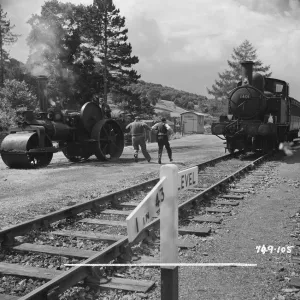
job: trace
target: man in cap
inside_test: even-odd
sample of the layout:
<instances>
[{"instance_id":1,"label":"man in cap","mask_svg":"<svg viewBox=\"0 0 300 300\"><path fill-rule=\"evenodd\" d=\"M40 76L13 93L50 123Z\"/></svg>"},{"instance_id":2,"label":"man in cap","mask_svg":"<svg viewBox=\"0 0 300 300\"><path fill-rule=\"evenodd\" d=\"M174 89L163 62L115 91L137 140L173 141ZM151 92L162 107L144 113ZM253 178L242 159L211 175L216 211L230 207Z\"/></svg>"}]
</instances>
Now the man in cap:
<instances>
[{"instance_id":1,"label":"man in cap","mask_svg":"<svg viewBox=\"0 0 300 300\"><path fill-rule=\"evenodd\" d=\"M135 121L131 123L126 126L126 129L130 129L132 137L132 143L134 150L134 157L136 162L138 162L138 155L139 147L140 145L143 154L147 161L150 162L151 158L146 148L145 135L144 129L145 130L151 130L151 128L145 123L140 121L140 117L136 115L135 120Z\"/></svg>"},{"instance_id":2,"label":"man in cap","mask_svg":"<svg viewBox=\"0 0 300 300\"><path fill-rule=\"evenodd\" d=\"M156 130L157 132L158 151L158 163L161 164L161 160L163 149L163 148L165 145L167 152L171 163L173 161L172 156L172 151L169 142L168 134L172 132L172 130L170 126L166 123L166 118L163 117L159 123L155 124L152 128L152 130Z\"/></svg>"}]
</instances>

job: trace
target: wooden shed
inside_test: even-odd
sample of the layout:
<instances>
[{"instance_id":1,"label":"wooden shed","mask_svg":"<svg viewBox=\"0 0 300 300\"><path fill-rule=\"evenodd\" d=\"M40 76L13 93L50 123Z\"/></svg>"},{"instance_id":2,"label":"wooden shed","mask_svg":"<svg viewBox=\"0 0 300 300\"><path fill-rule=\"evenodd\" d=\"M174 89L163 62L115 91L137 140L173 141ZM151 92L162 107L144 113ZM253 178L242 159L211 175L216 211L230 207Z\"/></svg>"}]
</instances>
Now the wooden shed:
<instances>
[{"instance_id":1,"label":"wooden shed","mask_svg":"<svg viewBox=\"0 0 300 300\"><path fill-rule=\"evenodd\" d=\"M181 113L181 123L182 127L181 128L182 134L188 134L197 133L199 134L204 133L204 118L205 114L204 114L197 112L190 111L188 112Z\"/></svg>"}]
</instances>

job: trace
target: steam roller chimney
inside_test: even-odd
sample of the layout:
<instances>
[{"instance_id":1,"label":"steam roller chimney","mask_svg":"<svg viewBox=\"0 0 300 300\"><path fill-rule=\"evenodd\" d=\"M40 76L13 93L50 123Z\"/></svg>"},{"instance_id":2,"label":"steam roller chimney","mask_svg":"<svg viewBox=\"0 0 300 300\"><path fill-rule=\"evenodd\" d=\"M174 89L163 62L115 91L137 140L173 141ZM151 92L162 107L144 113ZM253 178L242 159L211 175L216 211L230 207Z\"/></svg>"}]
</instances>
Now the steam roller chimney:
<instances>
[{"instance_id":1,"label":"steam roller chimney","mask_svg":"<svg viewBox=\"0 0 300 300\"><path fill-rule=\"evenodd\" d=\"M47 94L46 87L48 79L46 76L42 75L38 76L37 77L37 81L38 87L37 92L38 90L38 97L40 109L42 112L46 112L48 108Z\"/></svg>"},{"instance_id":2,"label":"steam roller chimney","mask_svg":"<svg viewBox=\"0 0 300 300\"><path fill-rule=\"evenodd\" d=\"M244 80L247 79L248 83L248 84L252 85L252 81L253 69L254 62L252 61L244 61L240 63L242 67L242 81L244 84Z\"/></svg>"}]
</instances>

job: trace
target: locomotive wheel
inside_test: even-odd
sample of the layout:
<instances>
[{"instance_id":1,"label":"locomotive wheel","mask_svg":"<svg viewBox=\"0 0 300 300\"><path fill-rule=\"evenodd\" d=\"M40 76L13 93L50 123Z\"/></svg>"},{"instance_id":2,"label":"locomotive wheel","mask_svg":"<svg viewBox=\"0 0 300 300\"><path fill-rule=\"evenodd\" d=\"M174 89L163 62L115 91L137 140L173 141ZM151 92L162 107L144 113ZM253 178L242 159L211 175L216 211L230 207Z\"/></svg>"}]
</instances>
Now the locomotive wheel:
<instances>
[{"instance_id":1,"label":"locomotive wheel","mask_svg":"<svg viewBox=\"0 0 300 300\"><path fill-rule=\"evenodd\" d=\"M120 126L116 121L110 119L106 119L98 122L94 126L92 131L91 138L98 141L97 147L95 151L95 156L100 160L106 161L104 160L118 159L122 155L124 147L124 135Z\"/></svg>"},{"instance_id":2,"label":"locomotive wheel","mask_svg":"<svg viewBox=\"0 0 300 300\"><path fill-rule=\"evenodd\" d=\"M37 148L39 148L39 141L37 133L33 132L17 132L19 133L10 134L2 141L1 148L1 156L3 161L8 167L13 168L20 168L24 169L44 167L48 165L51 161L53 156L53 152L33 153L28 153L27 151ZM52 147L52 143L50 139L46 136L45 143L45 147Z\"/></svg>"},{"instance_id":3,"label":"locomotive wheel","mask_svg":"<svg viewBox=\"0 0 300 300\"><path fill-rule=\"evenodd\" d=\"M75 156L69 155L67 149L66 149L62 150L62 151L64 155L69 161L74 162L78 162L87 160L90 156L90 155L83 156L77 155L79 156Z\"/></svg>"}]
</instances>

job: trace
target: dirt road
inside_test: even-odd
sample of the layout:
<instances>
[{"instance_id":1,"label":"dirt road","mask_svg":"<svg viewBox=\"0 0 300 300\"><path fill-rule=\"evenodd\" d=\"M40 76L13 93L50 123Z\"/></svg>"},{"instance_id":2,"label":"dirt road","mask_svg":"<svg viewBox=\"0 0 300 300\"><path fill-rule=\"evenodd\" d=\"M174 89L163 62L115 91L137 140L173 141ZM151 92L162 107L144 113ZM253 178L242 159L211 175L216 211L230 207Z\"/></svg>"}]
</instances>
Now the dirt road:
<instances>
[{"instance_id":1,"label":"dirt road","mask_svg":"<svg viewBox=\"0 0 300 300\"><path fill-rule=\"evenodd\" d=\"M158 176L160 166L157 162L157 143L147 145L153 160L149 164L144 158L140 152L140 163L134 163L132 146L126 147L122 156L117 162L99 162L93 156L89 161L81 163L71 163L60 153L55 154L51 164L46 168L35 170L23 170L9 169L0 159L0 228L23 221L37 215L42 214L59 209L71 201L78 203L83 202L109 192L120 189L145 180ZM224 146L222 140L214 136L208 135L191 135L170 142L173 152L174 163L181 167L201 162L224 154ZM166 151L164 150L162 162L167 163L169 162Z\"/></svg>"}]
</instances>

